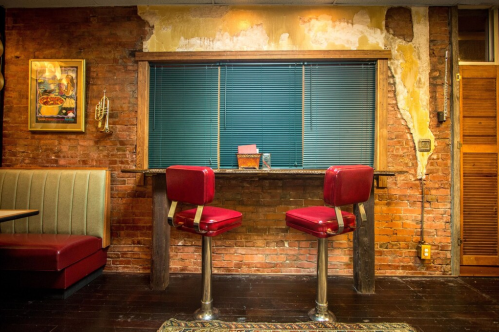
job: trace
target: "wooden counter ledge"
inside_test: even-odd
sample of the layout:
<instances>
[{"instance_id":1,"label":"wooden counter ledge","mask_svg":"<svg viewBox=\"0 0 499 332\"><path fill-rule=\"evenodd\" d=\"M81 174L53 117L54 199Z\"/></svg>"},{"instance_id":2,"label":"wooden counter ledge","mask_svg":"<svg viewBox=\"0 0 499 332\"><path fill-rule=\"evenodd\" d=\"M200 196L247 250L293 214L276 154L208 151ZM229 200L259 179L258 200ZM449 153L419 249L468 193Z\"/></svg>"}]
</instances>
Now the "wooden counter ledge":
<instances>
[{"instance_id":1,"label":"wooden counter ledge","mask_svg":"<svg viewBox=\"0 0 499 332\"><path fill-rule=\"evenodd\" d=\"M262 176L277 175L305 175L324 176L326 169L273 169L269 170L257 169L214 169L214 173L217 175L241 175L245 174ZM148 175L163 174L165 173L165 169L123 169L122 172L125 173L135 173ZM374 173L375 176L394 176L397 174L405 173L401 171L381 171L375 170Z\"/></svg>"}]
</instances>

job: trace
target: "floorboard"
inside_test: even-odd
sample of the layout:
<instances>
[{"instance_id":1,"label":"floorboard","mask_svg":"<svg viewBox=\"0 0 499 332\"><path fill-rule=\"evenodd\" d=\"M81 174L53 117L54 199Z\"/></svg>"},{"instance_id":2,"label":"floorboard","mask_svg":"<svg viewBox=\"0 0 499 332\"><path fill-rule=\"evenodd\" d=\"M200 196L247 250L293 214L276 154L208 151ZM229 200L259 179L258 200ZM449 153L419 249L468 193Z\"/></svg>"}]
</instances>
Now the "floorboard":
<instances>
[{"instance_id":1,"label":"floorboard","mask_svg":"<svg viewBox=\"0 0 499 332\"><path fill-rule=\"evenodd\" d=\"M66 300L48 298L46 294L28 290L14 290L3 284L0 294L0 331L61 332L99 331L106 332L135 331L139 332L156 331L166 319L172 318L191 320L193 312L198 308L201 294L201 276L197 274L171 274L170 285L165 291L150 291L148 275L105 273ZM329 306L340 322L406 322L422 332L488 331L499 331L499 278L463 277L459 278L443 277L376 277L376 293L369 295L357 294L353 287L353 278L334 276L328 278L328 296ZM316 278L312 276L214 275L213 282L214 305L222 312L220 319L225 321L268 322L293 322L308 321L307 312L314 306L316 287Z\"/></svg>"}]
</instances>

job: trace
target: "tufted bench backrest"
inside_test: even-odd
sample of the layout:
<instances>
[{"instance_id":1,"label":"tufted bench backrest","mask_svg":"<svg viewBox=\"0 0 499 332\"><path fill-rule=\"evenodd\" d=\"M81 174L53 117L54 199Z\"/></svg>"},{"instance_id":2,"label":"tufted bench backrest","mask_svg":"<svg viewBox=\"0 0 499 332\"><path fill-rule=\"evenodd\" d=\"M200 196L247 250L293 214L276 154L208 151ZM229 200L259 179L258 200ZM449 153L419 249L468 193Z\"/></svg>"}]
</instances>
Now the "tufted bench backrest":
<instances>
[{"instance_id":1,"label":"tufted bench backrest","mask_svg":"<svg viewBox=\"0 0 499 332\"><path fill-rule=\"evenodd\" d=\"M0 223L0 233L41 233L56 234L89 235L102 238L103 247L110 246L110 173L107 169L97 168L81 169L59 168L28 169L10 168L2 168L0 172L0 209L36 209L40 211L38 215L26 218Z\"/></svg>"}]
</instances>

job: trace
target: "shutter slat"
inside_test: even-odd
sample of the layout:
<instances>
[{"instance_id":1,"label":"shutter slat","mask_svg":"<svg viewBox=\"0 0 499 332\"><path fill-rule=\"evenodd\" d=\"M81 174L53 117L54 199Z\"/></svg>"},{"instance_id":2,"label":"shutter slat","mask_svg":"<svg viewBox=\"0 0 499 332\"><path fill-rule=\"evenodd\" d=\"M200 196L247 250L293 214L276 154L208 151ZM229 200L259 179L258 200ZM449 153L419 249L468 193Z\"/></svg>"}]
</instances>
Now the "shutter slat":
<instances>
[{"instance_id":1,"label":"shutter slat","mask_svg":"<svg viewBox=\"0 0 499 332\"><path fill-rule=\"evenodd\" d=\"M497 222L498 214L497 208L498 196L498 181L497 176L498 162L497 164L498 157L496 153L463 153L463 180L462 184L463 192L463 228L462 230L465 241L463 248L463 255L473 255L498 256L498 226Z\"/></svg>"},{"instance_id":2,"label":"shutter slat","mask_svg":"<svg viewBox=\"0 0 499 332\"><path fill-rule=\"evenodd\" d=\"M462 104L463 122L462 126L463 134L463 144L482 144L495 145L497 142L497 126L496 109L497 105L496 90L496 78L475 78L473 79L463 79L463 100Z\"/></svg>"}]
</instances>

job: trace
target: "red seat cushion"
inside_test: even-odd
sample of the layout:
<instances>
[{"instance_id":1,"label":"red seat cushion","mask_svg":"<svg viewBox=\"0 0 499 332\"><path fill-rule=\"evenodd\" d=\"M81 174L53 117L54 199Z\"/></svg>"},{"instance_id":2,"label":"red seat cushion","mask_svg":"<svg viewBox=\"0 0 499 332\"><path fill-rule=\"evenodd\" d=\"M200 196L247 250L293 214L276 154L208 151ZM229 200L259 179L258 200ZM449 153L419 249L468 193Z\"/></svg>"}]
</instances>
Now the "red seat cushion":
<instances>
[{"instance_id":1,"label":"red seat cushion","mask_svg":"<svg viewBox=\"0 0 499 332\"><path fill-rule=\"evenodd\" d=\"M202 215L200 222L200 229L203 231L207 231L207 233L201 233L205 236L215 236L237 227L241 225L242 215L240 212L232 210L217 207L205 206ZM197 234L197 227L194 226L194 218L196 213L196 209L190 209L185 211L180 212L175 215L175 224L180 225L179 229Z\"/></svg>"},{"instance_id":2,"label":"red seat cushion","mask_svg":"<svg viewBox=\"0 0 499 332\"><path fill-rule=\"evenodd\" d=\"M50 271L59 271L76 262L102 249L102 239L93 236L79 235L53 234L0 234L0 268L7 270L27 270Z\"/></svg>"},{"instance_id":3,"label":"red seat cushion","mask_svg":"<svg viewBox=\"0 0 499 332\"><path fill-rule=\"evenodd\" d=\"M288 226L320 238L325 238L338 234L327 234L328 230L333 233L338 231L338 222L336 218L336 214L333 208L322 206L316 206L312 207L308 207L291 210L286 213L286 224ZM355 228L355 215L351 213L342 211L342 213L344 224L344 229L341 234L353 231Z\"/></svg>"}]
</instances>

